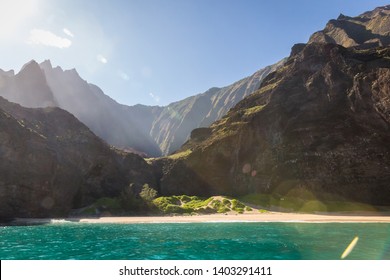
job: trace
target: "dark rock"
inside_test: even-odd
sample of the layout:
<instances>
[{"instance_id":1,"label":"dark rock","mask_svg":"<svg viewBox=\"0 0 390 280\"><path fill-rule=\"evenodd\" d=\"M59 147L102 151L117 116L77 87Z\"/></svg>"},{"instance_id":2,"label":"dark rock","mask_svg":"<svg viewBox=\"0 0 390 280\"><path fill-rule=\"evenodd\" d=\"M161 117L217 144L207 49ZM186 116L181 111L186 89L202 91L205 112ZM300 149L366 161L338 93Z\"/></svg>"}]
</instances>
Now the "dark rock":
<instances>
[{"instance_id":1,"label":"dark rock","mask_svg":"<svg viewBox=\"0 0 390 280\"><path fill-rule=\"evenodd\" d=\"M309 43L319 42L322 43L335 43L347 47L369 48L390 45L390 5L387 6L379 7L372 11L366 12L356 17L349 17L341 14L336 20L330 20L324 29L313 34L309 39Z\"/></svg>"},{"instance_id":2,"label":"dark rock","mask_svg":"<svg viewBox=\"0 0 390 280\"><path fill-rule=\"evenodd\" d=\"M197 195L211 194L240 195L251 193L266 193L281 194L309 192L319 199L343 199L360 201L372 204L388 205L390 201L390 145L390 89L389 85L390 75L389 48L379 48L363 51L332 44L313 43L307 45L289 59L285 66L267 77L258 91L241 101L223 118L211 126L212 134L202 141L188 141L179 152L189 149L193 151L188 156L164 162L160 188L164 193L171 194L191 193Z\"/></svg>"},{"instance_id":3,"label":"dark rock","mask_svg":"<svg viewBox=\"0 0 390 280\"><path fill-rule=\"evenodd\" d=\"M12 71L0 71L0 95L11 101L26 107L36 108L51 107L59 107L71 113L90 128L94 133L110 144L120 148L128 149L140 154L144 153L150 156L159 156L161 152L158 146L149 135L150 128L155 117L160 111L159 107L136 106L130 107L119 104L104 94L100 88L87 82L81 78L75 69L63 70L59 67L53 68L48 59L40 64L34 61L28 62L16 76Z\"/></svg>"},{"instance_id":4,"label":"dark rock","mask_svg":"<svg viewBox=\"0 0 390 280\"><path fill-rule=\"evenodd\" d=\"M250 76L223 88L212 88L207 91L170 104L164 107L139 105L127 106L119 104L104 94L100 88L83 80L75 69L65 71L59 67L53 68L51 61L47 60L38 65L34 60L24 66L21 72L14 77L12 72L0 71L0 95L11 101L27 107L36 107L57 106L70 112L86 125L97 135L113 146L133 152L148 157L155 157L169 154L178 149L190 136L192 130L199 127L209 126L214 121L221 118L231 107L258 88L263 78L269 73L283 65L284 60L260 70Z\"/></svg>"},{"instance_id":5,"label":"dark rock","mask_svg":"<svg viewBox=\"0 0 390 280\"><path fill-rule=\"evenodd\" d=\"M300 43L293 45L293 46L291 50L290 57L294 56L303 50L306 45L307 44Z\"/></svg>"},{"instance_id":6,"label":"dark rock","mask_svg":"<svg viewBox=\"0 0 390 280\"><path fill-rule=\"evenodd\" d=\"M156 182L150 166L139 156L122 152L112 149L72 115L60 108L39 108L35 109L27 108L11 103L0 97L0 157L0 217L51 217L66 216L71 209L86 206L101 197L112 197L120 195L121 191L132 183L141 186L146 182L151 186L156 186Z\"/></svg>"},{"instance_id":7,"label":"dark rock","mask_svg":"<svg viewBox=\"0 0 390 280\"><path fill-rule=\"evenodd\" d=\"M245 97L257 90L263 79L270 73L274 71L283 65L285 61L284 59L272 65L268 66L258 71L252 75L225 87L219 88L214 87L203 93L192 96L180 101L172 103L164 107L161 113L154 121L149 133L158 144L161 150L163 155L167 155L175 151L189 139L192 130L199 127L206 127L215 121L221 118L236 104Z\"/></svg>"},{"instance_id":8,"label":"dark rock","mask_svg":"<svg viewBox=\"0 0 390 280\"><path fill-rule=\"evenodd\" d=\"M191 132L190 139L192 141L202 141L206 139L211 135L212 131L212 129L208 127L204 127L195 129Z\"/></svg>"}]
</instances>

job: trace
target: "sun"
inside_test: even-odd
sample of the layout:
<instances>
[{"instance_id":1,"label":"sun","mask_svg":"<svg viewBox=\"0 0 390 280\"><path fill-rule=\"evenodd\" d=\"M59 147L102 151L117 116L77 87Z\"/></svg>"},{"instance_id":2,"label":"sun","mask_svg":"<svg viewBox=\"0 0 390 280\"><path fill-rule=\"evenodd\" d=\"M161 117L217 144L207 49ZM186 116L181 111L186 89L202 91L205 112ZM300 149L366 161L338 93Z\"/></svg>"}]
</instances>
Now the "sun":
<instances>
[{"instance_id":1,"label":"sun","mask_svg":"<svg viewBox=\"0 0 390 280\"><path fill-rule=\"evenodd\" d=\"M41 1L37 0L0 0L0 40L9 40L18 35L23 24L27 24L30 19L38 12Z\"/></svg>"}]
</instances>

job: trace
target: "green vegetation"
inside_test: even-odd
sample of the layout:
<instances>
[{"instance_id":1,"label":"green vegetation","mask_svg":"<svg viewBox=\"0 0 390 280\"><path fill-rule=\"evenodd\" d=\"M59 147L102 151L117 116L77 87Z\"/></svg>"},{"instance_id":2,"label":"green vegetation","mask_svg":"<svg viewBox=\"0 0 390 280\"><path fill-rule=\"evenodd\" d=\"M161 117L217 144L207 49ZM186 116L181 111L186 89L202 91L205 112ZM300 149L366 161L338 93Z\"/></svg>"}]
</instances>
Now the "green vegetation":
<instances>
[{"instance_id":1,"label":"green vegetation","mask_svg":"<svg viewBox=\"0 0 390 280\"><path fill-rule=\"evenodd\" d=\"M256 91L255 90L254 94L258 95L262 94L267 91L274 89L279 83L279 81L275 81L277 82L272 83L262 86Z\"/></svg>"},{"instance_id":2,"label":"green vegetation","mask_svg":"<svg viewBox=\"0 0 390 280\"><path fill-rule=\"evenodd\" d=\"M256 113L262 110L265 106L266 105L260 105L256 106L249 108L244 111L244 116L248 116Z\"/></svg>"},{"instance_id":3,"label":"green vegetation","mask_svg":"<svg viewBox=\"0 0 390 280\"><path fill-rule=\"evenodd\" d=\"M245 211L245 207L247 207L241 202L236 199L232 199L231 201L232 205L231 209L239 213L243 213Z\"/></svg>"},{"instance_id":4,"label":"green vegetation","mask_svg":"<svg viewBox=\"0 0 390 280\"><path fill-rule=\"evenodd\" d=\"M202 208L206 208L209 203L211 199L203 199L196 196L191 196L184 195L180 196L160 197L153 200L153 204L162 212L167 214L168 213L191 213L196 212Z\"/></svg>"},{"instance_id":5,"label":"green vegetation","mask_svg":"<svg viewBox=\"0 0 390 280\"><path fill-rule=\"evenodd\" d=\"M194 196L190 197L190 201L185 201L181 198L183 198L183 196L180 196L181 200L184 204L185 207L195 209L195 210L198 209L208 206L208 205L212 200L212 198L204 199Z\"/></svg>"},{"instance_id":6,"label":"green vegetation","mask_svg":"<svg viewBox=\"0 0 390 280\"><path fill-rule=\"evenodd\" d=\"M142 189L139 196L134 195L134 187L132 184L123 191L119 197L112 198L104 197L99 199L89 206L79 210L78 214L87 216L104 215L123 215L145 213L179 214L183 215L225 213L231 212L239 214L256 211L260 213L268 213L268 209L275 211L300 212L304 213L327 212L371 211L377 211L377 209L369 205L339 200L320 201L312 195L305 194L301 194L301 196L288 194L284 196L277 194L252 194L241 197L240 200L232 198L218 196L207 198L186 195L163 197L156 197L157 193L154 189L145 184Z\"/></svg>"},{"instance_id":7,"label":"green vegetation","mask_svg":"<svg viewBox=\"0 0 390 280\"><path fill-rule=\"evenodd\" d=\"M224 197L218 197L202 198L195 196L189 196L184 195L180 196L160 197L153 200L153 204L164 214L169 214L178 213L176 214L191 213L207 214L216 213L226 213L231 211L235 211L238 213L243 213L246 211L252 211L252 208L245 205L241 202L235 199L231 199Z\"/></svg>"},{"instance_id":8,"label":"green vegetation","mask_svg":"<svg viewBox=\"0 0 390 280\"><path fill-rule=\"evenodd\" d=\"M219 120L218 120L211 125L211 127L215 127L222 126L226 125L229 120L229 119L228 115L225 115L224 117Z\"/></svg>"},{"instance_id":9,"label":"green vegetation","mask_svg":"<svg viewBox=\"0 0 390 280\"><path fill-rule=\"evenodd\" d=\"M230 208L231 206L232 205L230 200L225 198L222 199L222 204L225 206Z\"/></svg>"},{"instance_id":10,"label":"green vegetation","mask_svg":"<svg viewBox=\"0 0 390 280\"><path fill-rule=\"evenodd\" d=\"M187 157L192 153L192 150L191 149L187 149L187 150L177 153L167 156L167 158L174 159L186 158Z\"/></svg>"},{"instance_id":11,"label":"green vegetation","mask_svg":"<svg viewBox=\"0 0 390 280\"><path fill-rule=\"evenodd\" d=\"M182 211L181 203L179 199L175 196L171 196L173 197L159 197L155 199L154 199L152 203L161 211L164 213L181 213Z\"/></svg>"},{"instance_id":12,"label":"green vegetation","mask_svg":"<svg viewBox=\"0 0 390 280\"><path fill-rule=\"evenodd\" d=\"M150 202L154 200L157 196L157 191L149 186L148 184L144 184L142 189L139 195L145 202Z\"/></svg>"},{"instance_id":13,"label":"green vegetation","mask_svg":"<svg viewBox=\"0 0 390 280\"><path fill-rule=\"evenodd\" d=\"M218 200L212 200L211 203L212 208L216 210L217 213L225 213L230 211L230 208L225 205L222 201Z\"/></svg>"}]
</instances>

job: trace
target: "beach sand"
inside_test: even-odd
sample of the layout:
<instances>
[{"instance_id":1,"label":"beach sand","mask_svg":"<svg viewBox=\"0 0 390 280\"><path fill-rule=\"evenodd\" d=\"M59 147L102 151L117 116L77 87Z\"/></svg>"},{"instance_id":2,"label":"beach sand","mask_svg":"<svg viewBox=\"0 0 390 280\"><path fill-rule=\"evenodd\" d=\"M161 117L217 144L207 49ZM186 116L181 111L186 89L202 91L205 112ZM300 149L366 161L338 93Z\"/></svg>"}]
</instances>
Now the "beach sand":
<instances>
[{"instance_id":1,"label":"beach sand","mask_svg":"<svg viewBox=\"0 0 390 280\"><path fill-rule=\"evenodd\" d=\"M265 213L253 213L235 214L237 213L203 215L183 216L179 215L175 216L142 216L120 217L103 217L95 218L91 217L81 218L38 219L17 219L12 222L12 224L38 224L62 222L97 223L183 223L193 223L216 222L314 222L323 223L340 222L363 223L390 223L390 213L328 213L314 214L294 213L272 212Z\"/></svg>"},{"instance_id":2,"label":"beach sand","mask_svg":"<svg viewBox=\"0 0 390 280\"><path fill-rule=\"evenodd\" d=\"M328 214L308 214L292 213L271 212L267 213L256 213L234 214L217 214L205 215L183 216L164 216L154 217L150 216L138 217L115 217L87 218L80 219L79 222L84 223L187 223L218 222L365 222L363 223L370 222L376 223L381 222L390 223L390 215L376 215L372 214L368 215L350 214L346 215Z\"/></svg>"}]
</instances>

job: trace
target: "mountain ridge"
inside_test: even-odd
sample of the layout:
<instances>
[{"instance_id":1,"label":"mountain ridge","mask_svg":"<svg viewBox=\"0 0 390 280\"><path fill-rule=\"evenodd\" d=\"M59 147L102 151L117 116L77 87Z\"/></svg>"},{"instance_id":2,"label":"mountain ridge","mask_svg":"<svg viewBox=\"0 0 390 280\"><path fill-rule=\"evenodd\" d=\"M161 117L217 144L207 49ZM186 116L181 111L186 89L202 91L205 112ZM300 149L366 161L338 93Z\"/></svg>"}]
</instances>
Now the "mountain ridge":
<instances>
[{"instance_id":1,"label":"mountain ridge","mask_svg":"<svg viewBox=\"0 0 390 280\"><path fill-rule=\"evenodd\" d=\"M253 74L227 86L220 88L215 87L210 89L203 93L188 97L182 100L172 103L165 107L158 118L153 124L151 131L151 135L160 146L163 155L167 155L172 153L178 149L189 137L192 129L200 127L207 127L213 122L221 118L229 109L246 96L252 93L259 87L262 80L266 75L283 65L284 59L272 65L264 67Z\"/></svg>"},{"instance_id":2,"label":"mountain ridge","mask_svg":"<svg viewBox=\"0 0 390 280\"><path fill-rule=\"evenodd\" d=\"M332 43L341 45L345 47L354 47L365 48L383 46L390 44L389 29L390 31L390 5L385 5L387 6L378 7L371 11L367 11L360 15L355 17L351 17L340 14L338 18L329 21L323 30L315 32L310 38L308 43L318 42L325 43Z\"/></svg>"},{"instance_id":3,"label":"mountain ridge","mask_svg":"<svg viewBox=\"0 0 390 280\"><path fill-rule=\"evenodd\" d=\"M59 66L53 68L50 60L46 60L39 64L33 60L24 65L19 73L15 75L13 71L6 72L2 70L0 74L0 79L5 81L1 84L11 84L15 87L11 90L6 86L0 86L0 94L9 100L27 107L34 107L57 106L70 112L89 127L96 134L110 144L122 149L134 151L146 157L153 157L170 154L179 148L188 138L192 129L208 125L220 118L233 106L243 98L257 89L261 81L267 74L283 64L283 60L275 64L264 68L247 77L240 80L228 86L220 88L211 88L203 93L194 95L162 107L158 106L148 106L139 104L131 106L120 104L105 94L98 86L88 83L80 77L76 69L64 70ZM40 77L32 79L36 81L28 87L20 88L17 84L23 84L25 80L29 80L26 74ZM28 95L35 97L34 101L29 99ZM40 89L34 91L34 87Z\"/></svg>"},{"instance_id":4,"label":"mountain ridge","mask_svg":"<svg viewBox=\"0 0 390 280\"><path fill-rule=\"evenodd\" d=\"M345 22L347 17L341 16L339 20L330 21L323 32L331 42L315 41L317 35L311 37L308 43L293 46L290 56L284 65L266 77L257 91L240 101L221 119L215 122L207 129L197 129L192 132L190 140L179 149L177 153L169 157L157 160L153 163L160 177L160 192L164 195L173 195L183 193L190 195L230 195L265 194L277 197L291 196L314 201L337 200L357 201L375 205L390 205L389 173L390 163L390 110L390 46L380 46L388 40L382 40L373 45L364 38L357 39L362 45L350 44L348 32L341 32L340 27L351 28ZM372 13L366 12L364 22L388 22L388 6L382 15L379 8ZM386 20L378 20L377 15L383 16ZM336 40L347 45L334 44Z\"/></svg>"},{"instance_id":5,"label":"mountain ridge","mask_svg":"<svg viewBox=\"0 0 390 280\"><path fill-rule=\"evenodd\" d=\"M69 215L71 209L87 206L102 197L119 196L129 185L133 183L135 195L141 189L143 184L156 185L154 174L148 164L138 155L120 152L110 147L74 116L66 111L57 107L35 108L26 108L0 97L0 154L2 159L0 163L0 220L18 217L59 217Z\"/></svg>"},{"instance_id":6,"label":"mountain ridge","mask_svg":"<svg viewBox=\"0 0 390 280\"><path fill-rule=\"evenodd\" d=\"M147 151L151 156L156 156L160 155L160 149L143 129L133 122L127 109L108 96L104 94L100 88L83 80L75 69L65 70L58 66L53 68L50 61L46 60L40 64L33 60L24 65L19 73L14 76L9 75L0 77L4 82L5 86L0 87L0 95L13 102L15 102L27 107L38 108L36 107L56 106L64 109L76 116L81 121L89 127L95 133L109 143L120 148L132 148L138 151ZM27 86L22 87L18 85L25 85L27 80ZM33 100L27 98L32 95Z\"/></svg>"}]
</instances>

